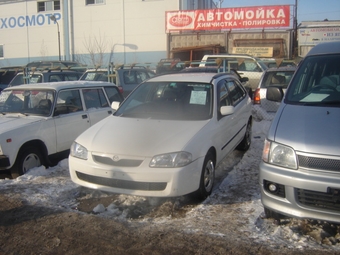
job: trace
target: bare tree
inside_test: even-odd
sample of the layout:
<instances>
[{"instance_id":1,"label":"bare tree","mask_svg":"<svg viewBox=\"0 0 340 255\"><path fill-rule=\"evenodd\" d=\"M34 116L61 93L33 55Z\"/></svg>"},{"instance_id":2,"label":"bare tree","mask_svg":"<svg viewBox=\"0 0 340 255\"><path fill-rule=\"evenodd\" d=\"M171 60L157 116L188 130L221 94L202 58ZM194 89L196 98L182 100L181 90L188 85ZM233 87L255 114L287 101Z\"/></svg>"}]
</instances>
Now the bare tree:
<instances>
[{"instance_id":1,"label":"bare tree","mask_svg":"<svg viewBox=\"0 0 340 255\"><path fill-rule=\"evenodd\" d=\"M107 42L102 38L105 38L105 36L97 38L98 37L93 37L89 36L88 39L85 39L84 44L84 46L86 50L89 55L90 61L89 61L94 67L103 66L103 64L106 64L105 59L105 54L107 47Z\"/></svg>"}]
</instances>

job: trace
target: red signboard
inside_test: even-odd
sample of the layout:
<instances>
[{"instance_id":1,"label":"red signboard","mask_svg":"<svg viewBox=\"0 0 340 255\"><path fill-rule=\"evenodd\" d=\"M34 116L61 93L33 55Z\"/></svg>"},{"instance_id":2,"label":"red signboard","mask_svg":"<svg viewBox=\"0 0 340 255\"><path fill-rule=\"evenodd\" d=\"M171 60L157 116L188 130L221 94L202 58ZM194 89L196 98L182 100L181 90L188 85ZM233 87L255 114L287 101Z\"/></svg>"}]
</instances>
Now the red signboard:
<instances>
[{"instance_id":1,"label":"red signboard","mask_svg":"<svg viewBox=\"0 0 340 255\"><path fill-rule=\"evenodd\" d=\"M279 6L270 6L235 8L226 8L202 10L182 11L172 11L166 12L166 32L172 31L191 30L199 31L200 30L220 30L260 28L273 28L290 27L290 5L281 5Z\"/></svg>"}]
</instances>

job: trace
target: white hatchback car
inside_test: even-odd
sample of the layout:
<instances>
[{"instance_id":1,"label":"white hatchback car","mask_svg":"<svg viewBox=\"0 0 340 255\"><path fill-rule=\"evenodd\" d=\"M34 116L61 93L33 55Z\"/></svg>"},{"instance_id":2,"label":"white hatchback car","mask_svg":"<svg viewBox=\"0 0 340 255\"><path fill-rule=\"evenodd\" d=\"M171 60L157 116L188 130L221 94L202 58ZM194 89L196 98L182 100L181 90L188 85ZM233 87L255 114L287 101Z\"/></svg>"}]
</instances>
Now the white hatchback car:
<instances>
[{"instance_id":1,"label":"white hatchback car","mask_svg":"<svg viewBox=\"0 0 340 255\"><path fill-rule=\"evenodd\" d=\"M251 100L245 89L234 75L209 73L178 73L154 77L140 84L118 108L119 104L114 102L112 106L119 109L113 115L90 128L77 138L71 148L69 159L69 167L71 178L75 183L87 187L111 192L154 197L167 197L179 196L197 191L197 195L202 198L207 197L212 191L216 165L227 155L236 148L246 150L250 147L252 122L251 109Z\"/></svg>"},{"instance_id":2,"label":"white hatchback car","mask_svg":"<svg viewBox=\"0 0 340 255\"><path fill-rule=\"evenodd\" d=\"M2 91L0 97L0 171L9 171L13 178L25 173L31 168L43 165L51 165L54 161L63 157L67 159L71 145L75 138L92 125L108 116L113 112L110 106L113 101L123 101L123 98L117 87L111 83L105 82L94 82L74 81L70 82L42 83L21 85L7 88Z\"/></svg>"}]
</instances>

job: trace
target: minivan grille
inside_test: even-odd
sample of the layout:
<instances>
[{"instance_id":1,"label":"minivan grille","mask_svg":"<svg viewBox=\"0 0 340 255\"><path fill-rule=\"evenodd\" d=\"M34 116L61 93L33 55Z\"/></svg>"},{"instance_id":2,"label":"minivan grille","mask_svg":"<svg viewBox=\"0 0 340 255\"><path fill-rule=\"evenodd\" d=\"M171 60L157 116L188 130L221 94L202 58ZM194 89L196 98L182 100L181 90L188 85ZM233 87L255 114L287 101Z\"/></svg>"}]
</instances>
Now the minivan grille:
<instances>
[{"instance_id":1,"label":"minivan grille","mask_svg":"<svg viewBox=\"0 0 340 255\"><path fill-rule=\"evenodd\" d=\"M340 211L340 190L338 189L329 189L329 192L327 193L313 191L300 189L295 189L298 202L304 205L318 209L323 209L332 210L338 212Z\"/></svg>"},{"instance_id":2,"label":"minivan grille","mask_svg":"<svg viewBox=\"0 0 340 255\"><path fill-rule=\"evenodd\" d=\"M124 189L135 190L160 191L166 188L167 183L165 182L139 182L123 180L117 179L94 176L78 172L76 172L77 176L79 179L87 182L105 186Z\"/></svg>"},{"instance_id":3,"label":"minivan grille","mask_svg":"<svg viewBox=\"0 0 340 255\"><path fill-rule=\"evenodd\" d=\"M312 169L322 170L339 172L340 174L340 160L323 158L310 157L301 155L298 155L299 165L299 167L307 168Z\"/></svg>"}]
</instances>

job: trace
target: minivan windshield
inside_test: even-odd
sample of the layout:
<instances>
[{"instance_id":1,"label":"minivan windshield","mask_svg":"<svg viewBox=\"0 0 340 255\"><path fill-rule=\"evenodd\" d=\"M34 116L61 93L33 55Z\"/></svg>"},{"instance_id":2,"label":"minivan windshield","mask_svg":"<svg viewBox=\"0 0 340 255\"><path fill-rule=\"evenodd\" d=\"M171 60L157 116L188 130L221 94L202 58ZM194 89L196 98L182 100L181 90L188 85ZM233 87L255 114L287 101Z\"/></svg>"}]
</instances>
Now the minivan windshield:
<instances>
[{"instance_id":1,"label":"minivan windshield","mask_svg":"<svg viewBox=\"0 0 340 255\"><path fill-rule=\"evenodd\" d=\"M285 99L285 103L289 104L290 103L308 105L335 105L340 106L340 54L333 54L327 55L308 56L301 62L299 67L288 88Z\"/></svg>"},{"instance_id":2,"label":"minivan windshield","mask_svg":"<svg viewBox=\"0 0 340 255\"><path fill-rule=\"evenodd\" d=\"M119 108L115 114L117 116L133 118L172 120L206 120L212 118L213 103L212 105L213 89L212 84L189 82L147 82L141 84L135 91L131 93Z\"/></svg>"}]
</instances>

